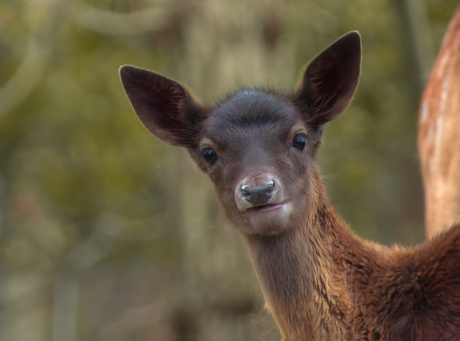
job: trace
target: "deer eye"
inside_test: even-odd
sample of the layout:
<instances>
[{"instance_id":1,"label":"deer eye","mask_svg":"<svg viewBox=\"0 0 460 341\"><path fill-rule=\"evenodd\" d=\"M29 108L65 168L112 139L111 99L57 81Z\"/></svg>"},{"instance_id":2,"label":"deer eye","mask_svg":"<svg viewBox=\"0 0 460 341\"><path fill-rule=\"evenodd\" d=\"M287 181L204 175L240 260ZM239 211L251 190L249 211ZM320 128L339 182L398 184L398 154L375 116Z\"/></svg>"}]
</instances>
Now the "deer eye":
<instances>
[{"instance_id":1,"label":"deer eye","mask_svg":"<svg viewBox=\"0 0 460 341\"><path fill-rule=\"evenodd\" d=\"M217 154L213 149L209 147L206 147L201 150L201 154L203 158L207 164L209 166L213 165L218 158Z\"/></svg>"},{"instance_id":2,"label":"deer eye","mask_svg":"<svg viewBox=\"0 0 460 341\"><path fill-rule=\"evenodd\" d=\"M306 145L307 139L307 135L304 133L299 133L294 136L292 144L293 147L301 151L303 151Z\"/></svg>"}]
</instances>

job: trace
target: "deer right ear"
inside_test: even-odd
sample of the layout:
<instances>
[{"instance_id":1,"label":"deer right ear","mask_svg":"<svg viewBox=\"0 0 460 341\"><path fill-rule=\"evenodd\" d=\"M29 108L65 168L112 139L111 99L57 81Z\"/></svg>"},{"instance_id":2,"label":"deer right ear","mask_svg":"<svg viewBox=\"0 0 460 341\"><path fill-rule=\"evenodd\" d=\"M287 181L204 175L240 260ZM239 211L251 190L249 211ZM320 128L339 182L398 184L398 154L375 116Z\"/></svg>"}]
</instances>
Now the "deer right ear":
<instances>
[{"instance_id":1,"label":"deer right ear","mask_svg":"<svg viewBox=\"0 0 460 341\"><path fill-rule=\"evenodd\" d=\"M301 84L296 93L297 101L304 109L308 122L318 126L321 126L336 117L343 111L344 111L354 96L359 81L361 60L361 40L358 32L354 31L343 36L325 50L311 62L304 74Z\"/></svg>"},{"instance_id":2,"label":"deer right ear","mask_svg":"<svg viewBox=\"0 0 460 341\"><path fill-rule=\"evenodd\" d=\"M130 100L137 115L147 129L159 139L171 145L192 148L198 145L200 137L200 127L201 123L206 117L206 111L201 105L197 104L189 94L182 86L175 82L154 72L126 65L120 68L120 76L125 90Z\"/></svg>"}]
</instances>

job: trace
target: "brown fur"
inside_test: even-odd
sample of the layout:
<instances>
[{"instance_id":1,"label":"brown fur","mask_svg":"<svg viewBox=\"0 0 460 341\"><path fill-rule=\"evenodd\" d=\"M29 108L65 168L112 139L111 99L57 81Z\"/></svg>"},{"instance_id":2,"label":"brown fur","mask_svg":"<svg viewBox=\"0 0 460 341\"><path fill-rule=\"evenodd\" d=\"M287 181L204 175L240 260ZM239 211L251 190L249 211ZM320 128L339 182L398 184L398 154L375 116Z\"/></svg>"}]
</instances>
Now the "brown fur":
<instances>
[{"instance_id":1,"label":"brown fur","mask_svg":"<svg viewBox=\"0 0 460 341\"><path fill-rule=\"evenodd\" d=\"M315 159L324 125L342 112L351 100L357 87L360 70L360 36L353 32L341 38L316 58L306 70L301 86L291 94L285 95L259 89L242 89L214 107L202 107L177 83L157 74L128 66L121 68L122 81L136 112L149 130L164 142L187 148L192 157L213 182L228 217L246 238L254 265L266 299L268 309L272 312L286 340L460 340L460 225L413 249L384 247L357 237L336 214L327 197ZM263 192L253 205L245 196L249 190ZM306 143L301 147L294 143L298 133L306 137ZM216 158L207 161L205 151L213 150ZM253 185L242 196L243 185Z\"/></svg>"},{"instance_id":2,"label":"brown fur","mask_svg":"<svg viewBox=\"0 0 460 341\"><path fill-rule=\"evenodd\" d=\"M314 185L321 194L317 203L308 218L300 227L275 236L252 237L248 239L252 256L268 305L287 340L460 340L460 226L456 226L430 241L411 249L397 247L389 248L360 239L349 228L334 212L319 181Z\"/></svg>"},{"instance_id":3,"label":"brown fur","mask_svg":"<svg viewBox=\"0 0 460 341\"><path fill-rule=\"evenodd\" d=\"M448 228L454 223L460 221L460 149L457 141L460 141L460 39L460 6L458 6L445 34L442 45L421 100L418 125L418 145L425 192L425 229L427 237L431 237L443 230Z\"/></svg>"}]
</instances>

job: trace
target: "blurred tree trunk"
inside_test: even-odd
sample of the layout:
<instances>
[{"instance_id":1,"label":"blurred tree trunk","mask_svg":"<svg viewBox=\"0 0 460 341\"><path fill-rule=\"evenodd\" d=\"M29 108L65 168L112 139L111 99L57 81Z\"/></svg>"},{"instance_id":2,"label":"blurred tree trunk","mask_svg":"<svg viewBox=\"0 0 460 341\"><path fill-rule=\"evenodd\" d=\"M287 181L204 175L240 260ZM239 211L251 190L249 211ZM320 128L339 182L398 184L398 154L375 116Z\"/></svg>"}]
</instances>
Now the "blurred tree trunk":
<instances>
[{"instance_id":1,"label":"blurred tree trunk","mask_svg":"<svg viewBox=\"0 0 460 341\"><path fill-rule=\"evenodd\" d=\"M0 340L42 341L46 341L50 339L49 320L49 303L51 295L46 275L39 272L15 272L7 274L2 281L2 306L0 311L1 315L2 327L0 331Z\"/></svg>"},{"instance_id":2,"label":"blurred tree trunk","mask_svg":"<svg viewBox=\"0 0 460 341\"><path fill-rule=\"evenodd\" d=\"M433 57L432 48L431 34L426 15L424 0L409 0L399 1L393 1L399 21L400 38L402 66L401 73L405 75L404 79L407 96L406 104L408 116L403 121L407 126L406 132L411 136L411 141L416 141L416 117L423 88L431 66ZM423 213L423 191L419 160L418 158L409 158L405 155L400 161L400 171L402 176L403 196L401 200L402 206L400 211L402 224L400 229L396 232L401 236L408 235L417 235L417 230L421 227L412 222L422 221Z\"/></svg>"}]
</instances>

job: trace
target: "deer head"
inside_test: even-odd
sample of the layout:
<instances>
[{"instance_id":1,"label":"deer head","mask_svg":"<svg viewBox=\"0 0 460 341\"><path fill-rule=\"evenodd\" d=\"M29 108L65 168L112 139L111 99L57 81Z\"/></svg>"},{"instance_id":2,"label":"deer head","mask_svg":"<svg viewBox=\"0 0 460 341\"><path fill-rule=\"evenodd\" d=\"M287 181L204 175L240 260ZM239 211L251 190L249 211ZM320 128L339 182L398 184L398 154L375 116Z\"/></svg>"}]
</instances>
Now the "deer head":
<instances>
[{"instance_id":1,"label":"deer head","mask_svg":"<svg viewBox=\"0 0 460 341\"><path fill-rule=\"evenodd\" d=\"M316 199L316 189L317 173L315 165L315 154L320 143L324 124L335 118L348 106L356 90L360 73L361 48L360 37L357 32L351 32L340 38L313 60L306 70L299 86L290 95L261 89L243 88L212 107L203 105L178 83L154 72L129 66L122 66L120 73L125 90L139 118L149 131L161 140L169 144L186 148L201 170L208 174L215 187L227 216L243 235L273 235L295 227L307 216Z\"/></svg>"}]
</instances>

